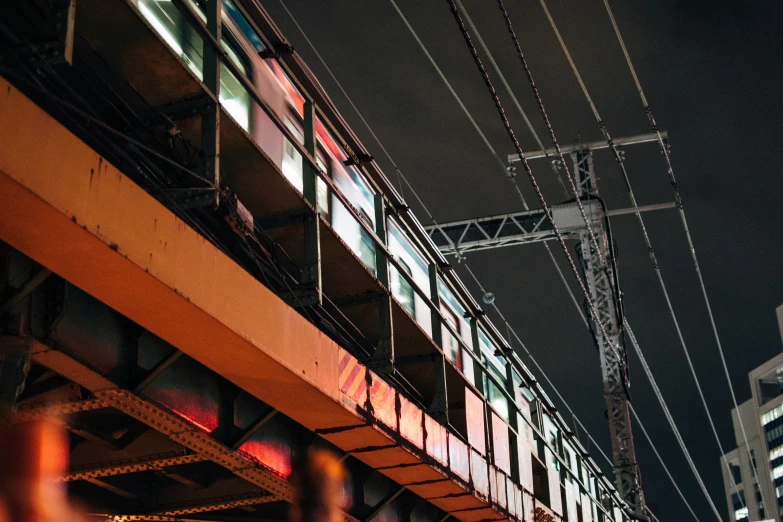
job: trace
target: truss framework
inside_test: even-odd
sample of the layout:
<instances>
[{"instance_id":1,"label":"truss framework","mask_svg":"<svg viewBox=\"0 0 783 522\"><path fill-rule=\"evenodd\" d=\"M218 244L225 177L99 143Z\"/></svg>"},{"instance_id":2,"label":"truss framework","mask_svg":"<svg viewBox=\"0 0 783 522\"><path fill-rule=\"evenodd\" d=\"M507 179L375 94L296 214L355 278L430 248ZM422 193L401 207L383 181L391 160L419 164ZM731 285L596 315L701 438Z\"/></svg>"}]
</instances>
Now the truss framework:
<instances>
[{"instance_id":1,"label":"truss framework","mask_svg":"<svg viewBox=\"0 0 783 522\"><path fill-rule=\"evenodd\" d=\"M603 324L608 336L596 335L599 330L594 318L590 317L591 327L599 352L610 431L616 486L620 494L638 514L643 515L645 511L639 467L636 459L630 415L627 374L627 360L623 345L622 315L615 275L614 259L606 225L607 218L611 216L676 207L674 203L607 211L598 197L598 191L592 156L594 150L609 148L607 142L596 142L579 146L563 147L563 153L568 153L573 164L572 170L588 223L583 218L575 201L551 206L553 218L564 238L579 241L584 279L599 321ZM461 258L469 252L534 243L556 239L552 224L547 220L543 208L521 212L489 216L433 225L425 228L443 254ZM655 133L616 140L617 145L628 145L658 141ZM546 158L551 159L557 152L553 149L526 154L527 159ZM509 164L519 161L518 155L509 155ZM597 250L591 239L591 230L597 241ZM559 161L553 160L556 167L561 168Z\"/></svg>"}]
</instances>

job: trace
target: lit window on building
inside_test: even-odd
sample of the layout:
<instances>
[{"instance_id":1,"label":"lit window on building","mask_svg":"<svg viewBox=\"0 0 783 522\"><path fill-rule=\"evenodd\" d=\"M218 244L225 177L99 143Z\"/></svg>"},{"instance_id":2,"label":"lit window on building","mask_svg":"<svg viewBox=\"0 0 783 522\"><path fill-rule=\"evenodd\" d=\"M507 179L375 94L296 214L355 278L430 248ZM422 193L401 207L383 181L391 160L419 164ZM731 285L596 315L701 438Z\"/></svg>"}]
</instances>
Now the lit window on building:
<instances>
[{"instance_id":1,"label":"lit window on building","mask_svg":"<svg viewBox=\"0 0 783 522\"><path fill-rule=\"evenodd\" d=\"M775 420L783 416L783 403L781 405L773 409L766 413L761 416L761 425L766 426Z\"/></svg>"},{"instance_id":2,"label":"lit window on building","mask_svg":"<svg viewBox=\"0 0 783 522\"><path fill-rule=\"evenodd\" d=\"M734 511L734 521L739 522L748 519L748 511L745 499L744 489L738 492L732 494L732 503Z\"/></svg>"}]
</instances>

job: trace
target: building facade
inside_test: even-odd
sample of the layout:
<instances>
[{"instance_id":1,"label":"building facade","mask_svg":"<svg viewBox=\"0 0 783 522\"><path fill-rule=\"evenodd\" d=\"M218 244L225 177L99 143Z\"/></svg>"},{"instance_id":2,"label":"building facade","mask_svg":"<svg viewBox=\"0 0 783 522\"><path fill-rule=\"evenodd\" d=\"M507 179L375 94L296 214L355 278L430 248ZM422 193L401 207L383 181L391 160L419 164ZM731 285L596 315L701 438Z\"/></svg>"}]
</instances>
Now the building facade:
<instances>
[{"instance_id":1,"label":"building facade","mask_svg":"<svg viewBox=\"0 0 783 522\"><path fill-rule=\"evenodd\" d=\"M731 411L737 448L725 455L725 461L721 465L730 518L734 522L751 522L769 520L780 522L783 512L783 352L749 373L752 398ZM777 317L783 339L783 305L777 308Z\"/></svg>"}]
</instances>

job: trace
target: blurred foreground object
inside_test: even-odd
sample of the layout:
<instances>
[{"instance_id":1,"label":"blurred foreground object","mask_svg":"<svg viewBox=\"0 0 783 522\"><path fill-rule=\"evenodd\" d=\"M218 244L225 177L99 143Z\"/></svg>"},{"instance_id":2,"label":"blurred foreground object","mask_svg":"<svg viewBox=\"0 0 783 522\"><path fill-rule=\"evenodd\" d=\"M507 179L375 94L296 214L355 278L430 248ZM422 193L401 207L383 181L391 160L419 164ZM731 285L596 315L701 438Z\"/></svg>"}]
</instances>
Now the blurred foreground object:
<instances>
[{"instance_id":1,"label":"blurred foreground object","mask_svg":"<svg viewBox=\"0 0 783 522\"><path fill-rule=\"evenodd\" d=\"M4 422L0 424L0 522L80 522L88 520L72 508L68 502L66 494L66 484L59 479L67 472L68 458L68 446L66 433L61 426L49 421L36 421L20 424L8 424Z\"/></svg>"},{"instance_id":2,"label":"blurred foreground object","mask_svg":"<svg viewBox=\"0 0 783 522\"><path fill-rule=\"evenodd\" d=\"M295 499L290 512L290 522L340 522L343 518L342 509L346 507L347 501L344 487L347 475L341 461L331 452L321 449L309 450L302 459L295 463L291 481L294 490Z\"/></svg>"}]
</instances>

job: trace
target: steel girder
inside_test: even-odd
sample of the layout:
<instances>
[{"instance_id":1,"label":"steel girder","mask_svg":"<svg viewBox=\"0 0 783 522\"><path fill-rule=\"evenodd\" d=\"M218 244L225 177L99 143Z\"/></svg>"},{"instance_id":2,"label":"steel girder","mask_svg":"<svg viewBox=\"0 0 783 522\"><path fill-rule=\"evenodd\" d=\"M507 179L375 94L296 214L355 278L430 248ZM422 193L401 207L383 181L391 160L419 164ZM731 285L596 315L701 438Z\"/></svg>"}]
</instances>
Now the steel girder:
<instances>
[{"instance_id":1,"label":"steel girder","mask_svg":"<svg viewBox=\"0 0 783 522\"><path fill-rule=\"evenodd\" d=\"M63 481L71 481L112 476L145 471L162 471L169 467L205 461L204 457L198 454L185 451L174 451L104 462L99 464L72 469L68 474L63 477Z\"/></svg>"},{"instance_id":2,"label":"steel girder","mask_svg":"<svg viewBox=\"0 0 783 522\"><path fill-rule=\"evenodd\" d=\"M580 235L585 280L598 321L602 324L607 337L603 335L601 327L591 318L595 341L598 345L604 389L604 393L609 421L616 485L621 496L640 513L644 505L640 480L640 475L635 453L628 401L626 358L621 347L622 330L617 313L613 272L607 237L601 222L594 223L593 228L601 250L596 252L587 232Z\"/></svg>"},{"instance_id":3,"label":"steel girder","mask_svg":"<svg viewBox=\"0 0 783 522\"><path fill-rule=\"evenodd\" d=\"M502 247L526 244L557 239L554 231L547 220L543 210L534 210L479 218L434 225L424 227L436 245L444 255L460 255L470 252Z\"/></svg>"}]
</instances>

